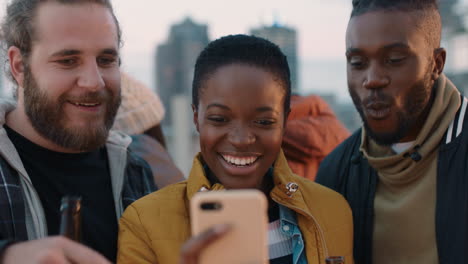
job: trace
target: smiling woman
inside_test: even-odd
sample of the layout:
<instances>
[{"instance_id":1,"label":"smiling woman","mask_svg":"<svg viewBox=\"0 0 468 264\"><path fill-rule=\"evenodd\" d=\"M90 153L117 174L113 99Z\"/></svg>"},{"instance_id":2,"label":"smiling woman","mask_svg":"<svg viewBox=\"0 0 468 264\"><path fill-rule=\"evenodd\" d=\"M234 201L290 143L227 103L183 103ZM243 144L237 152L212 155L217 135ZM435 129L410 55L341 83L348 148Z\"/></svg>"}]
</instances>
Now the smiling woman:
<instances>
[{"instance_id":1,"label":"smiling woman","mask_svg":"<svg viewBox=\"0 0 468 264\"><path fill-rule=\"evenodd\" d=\"M227 189L248 188L261 188L265 174L278 155L281 145L285 119L285 112L282 107L286 92L282 84L275 79L274 75L258 67L241 63L237 63L219 67L204 83L199 101L199 106L194 108L194 120L196 127L200 134L200 147L203 159L210 169L209 177L219 180Z\"/></svg>"},{"instance_id":2,"label":"smiling woman","mask_svg":"<svg viewBox=\"0 0 468 264\"><path fill-rule=\"evenodd\" d=\"M215 241L225 230L218 227L201 235L190 238L190 220L186 205L199 190L256 189L263 191L269 202L268 214L270 234L269 241L270 263L323 263L328 256L345 256L347 263L352 263L352 224L351 213L346 202L340 195L313 182L292 173L281 150L282 139L286 120L289 110L290 92L289 68L286 58L277 46L266 40L251 36L235 35L221 38L209 44L197 59L193 84L193 119L200 136L201 153L195 157L191 172L187 181L167 187L136 202L125 212L120 224L118 263L196 263L197 257L209 243Z\"/></svg>"}]
</instances>

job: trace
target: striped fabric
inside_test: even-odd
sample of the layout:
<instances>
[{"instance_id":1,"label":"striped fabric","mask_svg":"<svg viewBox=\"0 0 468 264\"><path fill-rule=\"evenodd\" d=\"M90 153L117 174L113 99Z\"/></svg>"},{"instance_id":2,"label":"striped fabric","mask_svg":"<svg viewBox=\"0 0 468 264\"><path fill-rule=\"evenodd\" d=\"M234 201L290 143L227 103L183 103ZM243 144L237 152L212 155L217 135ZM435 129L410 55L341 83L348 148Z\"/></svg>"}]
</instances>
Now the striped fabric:
<instances>
[{"instance_id":1,"label":"striped fabric","mask_svg":"<svg viewBox=\"0 0 468 264\"><path fill-rule=\"evenodd\" d=\"M465 119L468 103L468 99L462 95L461 96L461 106L459 110L456 114L454 119L451 123L446 133L446 137L445 144L448 144L460 135L462 131L463 125Z\"/></svg>"},{"instance_id":2,"label":"striped fabric","mask_svg":"<svg viewBox=\"0 0 468 264\"><path fill-rule=\"evenodd\" d=\"M293 252L292 247L292 237L284 234L280 228L280 220L277 220L270 223L268 227L268 236L269 258L271 264L283 264L292 263L292 256Z\"/></svg>"}]
</instances>

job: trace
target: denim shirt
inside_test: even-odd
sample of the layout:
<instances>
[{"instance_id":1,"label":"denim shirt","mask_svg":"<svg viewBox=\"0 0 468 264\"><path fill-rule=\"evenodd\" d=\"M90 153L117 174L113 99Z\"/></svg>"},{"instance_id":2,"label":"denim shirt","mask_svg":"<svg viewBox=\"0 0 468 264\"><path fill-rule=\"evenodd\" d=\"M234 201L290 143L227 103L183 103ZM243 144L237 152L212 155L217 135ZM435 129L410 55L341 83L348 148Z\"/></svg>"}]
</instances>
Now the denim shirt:
<instances>
[{"instance_id":1,"label":"denim shirt","mask_svg":"<svg viewBox=\"0 0 468 264\"><path fill-rule=\"evenodd\" d=\"M293 262L293 264L307 264L306 254L304 248L304 243L301 231L297 223L296 213L292 210L280 204L279 205L280 229L283 234L289 237L292 237Z\"/></svg>"},{"instance_id":2,"label":"denim shirt","mask_svg":"<svg viewBox=\"0 0 468 264\"><path fill-rule=\"evenodd\" d=\"M279 214L280 228L281 232L289 238L292 237L293 263L294 264L307 264L306 253L304 249L304 243L301 231L297 223L296 213L292 210L278 203L279 209ZM208 179L210 180L209 176L210 170L208 166L204 163L203 167ZM273 177L273 167L270 167L266 174L268 178L269 177Z\"/></svg>"}]
</instances>

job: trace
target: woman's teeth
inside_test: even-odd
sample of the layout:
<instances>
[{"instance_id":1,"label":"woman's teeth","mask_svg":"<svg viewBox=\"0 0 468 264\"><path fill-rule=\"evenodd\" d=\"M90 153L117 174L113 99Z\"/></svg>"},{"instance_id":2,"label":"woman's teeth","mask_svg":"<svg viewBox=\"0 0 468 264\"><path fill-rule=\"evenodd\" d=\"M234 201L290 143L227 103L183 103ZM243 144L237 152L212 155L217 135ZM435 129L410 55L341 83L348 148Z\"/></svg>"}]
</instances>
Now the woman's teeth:
<instances>
[{"instance_id":1,"label":"woman's teeth","mask_svg":"<svg viewBox=\"0 0 468 264\"><path fill-rule=\"evenodd\" d=\"M258 157L254 156L248 157L238 157L226 155L222 155L223 159L229 163L233 165L240 166L248 166L252 164L256 161Z\"/></svg>"}]
</instances>

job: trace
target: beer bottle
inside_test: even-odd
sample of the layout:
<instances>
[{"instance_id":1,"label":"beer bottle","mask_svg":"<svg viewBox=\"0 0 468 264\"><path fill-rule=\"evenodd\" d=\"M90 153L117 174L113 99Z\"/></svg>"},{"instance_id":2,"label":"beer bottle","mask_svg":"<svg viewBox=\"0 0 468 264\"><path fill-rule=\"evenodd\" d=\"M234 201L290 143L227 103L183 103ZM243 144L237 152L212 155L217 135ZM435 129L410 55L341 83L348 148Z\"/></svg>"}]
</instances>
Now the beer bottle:
<instances>
[{"instance_id":1,"label":"beer bottle","mask_svg":"<svg viewBox=\"0 0 468 264\"><path fill-rule=\"evenodd\" d=\"M344 257L340 256L331 256L327 258L326 259L326 264L342 264L346 263L344 261Z\"/></svg>"},{"instance_id":2,"label":"beer bottle","mask_svg":"<svg viewBox=\"0 0 468 264\"><path fill-rule=\"evenodd\" d=\"M79 243L81 239L81 197L75 196L64 196L61 201L60 211L61 215L59 231L59 234Z\"/></svg>"}]
</instances>

